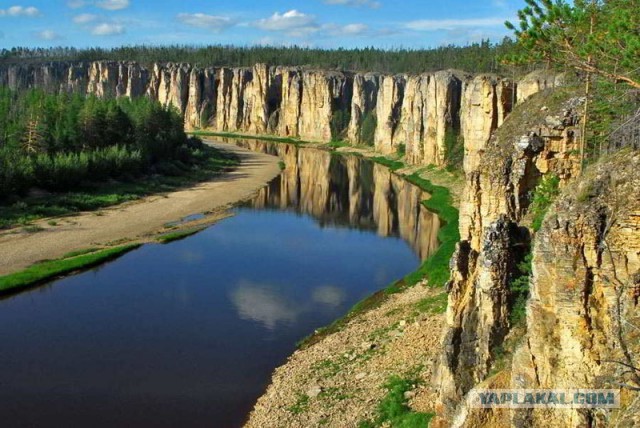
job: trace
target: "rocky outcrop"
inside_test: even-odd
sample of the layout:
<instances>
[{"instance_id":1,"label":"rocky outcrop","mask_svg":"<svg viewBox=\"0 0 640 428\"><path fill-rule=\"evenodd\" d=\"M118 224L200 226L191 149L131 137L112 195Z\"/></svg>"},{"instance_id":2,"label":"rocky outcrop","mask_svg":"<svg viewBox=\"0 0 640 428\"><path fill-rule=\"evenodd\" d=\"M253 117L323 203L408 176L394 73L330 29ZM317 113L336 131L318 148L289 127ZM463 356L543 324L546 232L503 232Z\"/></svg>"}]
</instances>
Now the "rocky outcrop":
<instances>
[{"instance_id":1,"label":"rocky outcrop","mask_svg":"<svg viewBox=\"0 0 640 428\"><path fill-rule=\"evenodd\" d=\"M585 174L578 183L571 185L551 210L536 237L534 246L530 297L527 308L527 335L515 354L511 370L512 388L586 388L619 389L621 384L640 386L640 373L628 369L640 366L640 329L639 303L640 291L640 179L637 174L640 163L640 153L617 153ZM622 410L574 410L517 412L513 414L513 423L521 425L553 427L606 426L640 426L640 405L637 394L626 388L622 395Z\"/></svg>"},{"instance_id":2,"label":"rocky outcrop","mask_svg":"<svg viewBox=\"0 0 640 428\"><path fill-rule=\"evenodd\" d=\"M477 169L480 157L493 132L501 125L514 106L515 89L513 82L499 78L493 75L481 75L475 77L465 85L462 97L461 130L465 148L464 165L465 173Z\"/></svg>"},{"instance_id":3,"label":"rocky outcrop","mask_svg":"<svg viewBox=\"0 0 640 428\"><path fill-rule=\"evenodd\" d=\"M250 68L202 68L184 64L154 64L148 68L136 63L99 61L87 64L58 62L38 65L24 64L0 66L0 83L13 89L42 88L52 91L87 93L102 97L133 97L146 96L166 106L173 106L184 116L187 129L206 128L213 131L267 134L325 142L335 139L343 139L355 144L371 144L382 154L393 154L405 147L407 163L443 165L447 163L447 152L460 136L467 142L469 163L474 166L476 154L483 150L491 134L503 121L512 108L516 97L516 84L493 75L473 78L463 73L448 71L411 76L407 75L352 74L347 72L314 70L297 67L271 67L262 63ZM550 85L552 76L532 75L523 80L523 93L518 92L518 100Z\"/></svg>"},{"instance_id":4,"label":"rocky outcrop","mask_svg":"<svg viewBox=\"0 0 640 428\"><path fill-rule=\"evenodd\" d=\"M459 117L460 113L462 81L457 75L449 71L445 71L431 74L410 77L407 82L399 128L395 137L395 141L406 146L406 157L408 164L425 164L442 165L446 163L447 149L447 138L456 139L460 125Z\"/></svg>"},{"instance_id":5,"label":"rocky outcrop","mask_svg":"<svg viewBox=\"0 0 640 428\"><path fill-rule=\"evenodd\" d=\"M566 77L564 73L560 74L547 70L537 70L530 73L518 82L517 102L520 103L537 93L547 89L560 87L564 85Z\"/></svg>"},{"instance_id":6,"label":"rocky outcrop","mask_svg":"<svg viewBox=\"0 0 640 428\"><path fill-rule=\"evenodd\" d=\"M394 143L394 135L400 120L406 80L405 76L400 75L396 76L382 76L380 82L380 86L377 98L376 110L377 124L374 139L374 143L375 149L381 153L386 154L394 153L397 149L397 144Z\"/></svg>"},{"instance_id":7,"label":"rocky outcrop","mask_svg":"<svg viewBox=\"0 0 640 428\"><path fill-rule=\"evenodd\" d=\"M353 81L353 94L351 106L351 118L347 135L349 140L356 144L367 144L371 142L364 140L362 129L365 120L369 117L375 117L376 114L377 98L380 85L380 75L372 73L356 74Z\"/></svg>"},{"instance_id":8,"label":"rocky outcrop","mask_svg":"<svg viewBox=\"0 0 640 428\"><path fill-rule=\"evenodd\" d=\"M509 286L516 273L516 266L523 259L531 243L527 217L532 192L543 175L552 173L560 178L563 184L577 174L578 162L574 154L578 146L581 99L574 98L561 105L547 104L554 99L544 94L518 107L488 142L484 141L488 133L505 119L510 92L507 82L487 76L479 76L466 86L464 98L475 115L463 116L463 132L465 136L465 187L461 201L459 226L461 238L451 262L451 278L442 356L435 381L439 390L440 423L447 426L446 421L463 420L465 412L463 398L468 391L486 378L496 357L496 350L501 346L511 327L509 316L512 302L512 295Z\"/></svg>"}]
</instances>

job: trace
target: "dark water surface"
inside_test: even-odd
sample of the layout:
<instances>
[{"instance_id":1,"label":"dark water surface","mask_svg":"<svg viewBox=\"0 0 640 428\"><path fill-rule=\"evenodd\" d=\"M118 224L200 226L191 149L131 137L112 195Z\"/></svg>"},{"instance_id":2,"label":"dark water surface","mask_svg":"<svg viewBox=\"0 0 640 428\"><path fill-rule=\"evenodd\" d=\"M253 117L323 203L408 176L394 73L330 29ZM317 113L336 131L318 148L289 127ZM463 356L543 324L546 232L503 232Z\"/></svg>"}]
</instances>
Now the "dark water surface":
<instances>
[{"instance_id":1,"label":"dark water surface","mask_svg":"<svg viewBox=\"0 0 640 428\"><path fill-rule=\"evenodd\" d=\"M287 164L287 170L251 202L236 210L236 215L184 240L165 245L147 245L97 269L0 301L0 427L239 427L269 381L271 372L293 352L297 340L344 314L355 302L411 271L437 244L438 221L418 203L428 196L382 168L356 158L337 158L322 151L264 144L253 149L279 153Z\"/></svg>"}]
</instances>

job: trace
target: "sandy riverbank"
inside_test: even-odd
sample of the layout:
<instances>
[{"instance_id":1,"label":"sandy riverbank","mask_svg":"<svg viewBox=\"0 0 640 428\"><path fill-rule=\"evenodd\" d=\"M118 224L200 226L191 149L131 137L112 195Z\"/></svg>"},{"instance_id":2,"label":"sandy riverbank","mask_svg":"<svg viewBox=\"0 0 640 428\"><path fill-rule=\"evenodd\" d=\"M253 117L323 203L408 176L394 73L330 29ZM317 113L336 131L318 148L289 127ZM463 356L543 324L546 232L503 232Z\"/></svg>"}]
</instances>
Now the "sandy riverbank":
<instances>
[{"instance_id":1,"label":"sandy riverbank","mask_svg":"<svg viewBox=\"0 0 640 428\"><path fill-rule=\"evenodd\" d=\"M18 229L6 231L0 235L0 275L19 271L40 260L58 258L72 251L119 242L127 242L143 240L162 229L168 223L177 221L192 214L203 213L211 213L202 221L211 222L226 215L225 211L232 205L250 197L280 173L277 157L253 152L228 144L208 141L213 146L237 154L242 161L239 167L208 182L202 183L190 188L162 195L151 196L134 202L122 204L100 211L100 215L94 212L82 213L60 219L57 226L50 226L46 218L33 223L44 230L34 233L29 233Z\"/></svg>"}]
</instances>

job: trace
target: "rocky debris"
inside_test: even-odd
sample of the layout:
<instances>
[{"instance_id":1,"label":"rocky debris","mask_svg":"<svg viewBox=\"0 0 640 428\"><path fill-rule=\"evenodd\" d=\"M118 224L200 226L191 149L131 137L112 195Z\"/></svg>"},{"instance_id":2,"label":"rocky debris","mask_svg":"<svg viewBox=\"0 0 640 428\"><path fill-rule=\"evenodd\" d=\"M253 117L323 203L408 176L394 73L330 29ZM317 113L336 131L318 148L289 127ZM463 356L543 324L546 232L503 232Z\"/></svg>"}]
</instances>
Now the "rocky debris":
<instances>
[{"instance_id":1,"label":"rocky debris","mask_svg":"<svg viewBox=\"0 0 640 428\"><path fill-rule=\"evenodd\" d=\"M412 409L423 412L433 412L434 391L427 381L431 375L431 369L439 347L439 330L442 324L442 314L416 313L416 305L420 300L443 292L420 284L392 296L379 307L354 318L341 330L325 338L320 342L305 349L296 351L285 364L274 371L271 384L257 403L246 426L263 428L278 427L310 427L314 426L345 427L355 427L360 422L374 417L378 403L387 394L383 386L391 375L403 375L419 366L423 366L419 375L424 382L408 392L407 397ZM389 326L399 325L400 320L410 320L404 327L404 336L400 339L391 336ZM300 397L304 397L305 409L295 405L300 402Z\"/></svg>"}]
</instances>

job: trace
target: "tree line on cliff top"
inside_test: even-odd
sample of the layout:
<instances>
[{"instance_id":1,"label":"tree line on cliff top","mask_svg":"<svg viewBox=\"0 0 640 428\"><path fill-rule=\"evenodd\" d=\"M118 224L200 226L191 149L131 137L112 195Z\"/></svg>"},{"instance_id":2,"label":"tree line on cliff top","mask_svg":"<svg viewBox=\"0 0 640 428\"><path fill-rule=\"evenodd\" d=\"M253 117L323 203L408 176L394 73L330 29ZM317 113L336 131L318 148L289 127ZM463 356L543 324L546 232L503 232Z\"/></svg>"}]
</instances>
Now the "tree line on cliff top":
<instances>
[{"instance_id":1,"label":"tree line on cliff top","mask_svg":"<svg viewBox=\"0 0 640 428\"><path fill-rule=\"evenodd\" d=\"M450 45L429 49L413 49L401 48L388 50L375 48L343 49L325 49L295 46L289 47L257 46L224 46L220 45L204 46L175 45L169 46L125 46L108 49L100 48L79 49L66 47L36 48L16 47L0 51L0 61L7 62L30 60L38 60L95 61L99 60L136 61L145 64L157 62L184 62L201 66L251 67L257 63L292 66L308 66L316 68L393 73L415 73L428 72L451 68L480 73L504 71L504 65L500 63L500 58L510 52L514 42L507 38L499 43L493 43L487 40L462 46Z\"/></svg>"}]
</instances>

